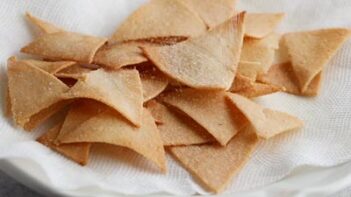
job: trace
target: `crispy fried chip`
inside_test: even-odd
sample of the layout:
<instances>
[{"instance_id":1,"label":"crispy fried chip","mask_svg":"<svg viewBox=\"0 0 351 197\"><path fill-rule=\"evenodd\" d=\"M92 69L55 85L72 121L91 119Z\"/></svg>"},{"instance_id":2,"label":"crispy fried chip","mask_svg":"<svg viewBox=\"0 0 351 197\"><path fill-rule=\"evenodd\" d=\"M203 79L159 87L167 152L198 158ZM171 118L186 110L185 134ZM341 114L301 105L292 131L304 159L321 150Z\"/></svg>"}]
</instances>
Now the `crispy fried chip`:
<instances>
[{"instance_id":1,"label":"crispy fried chip","mask_svg":"<svg viewBox=\"0 0 351 197\"><path fill-rule=\"evenodd\" d=\"M37 115L43 110L49 108L57 103L61 100L60 95L64 92L68 91L69 88L63 83L53 76L46 72L36 67L17 60L14 58L10 58L8 62L8 70L9 90L12 108L11 111L16 123L20 126L25 128L30 129L53 113L57 111L52 110L46 115L41 114L34 119L36 123L34 126L31 119L36 115ZM59 107L51 107L56 109ZM32 126L27 126L28 123Z\"/></svg>"},{"instance_id":2,"label":"crispy fried chip","mask_svg":"<svg viewBox=\"0 0 351 197\"><path fill-rule=\"evenodd\" d=\"M76 162L80 164L81 165L86 165L88 161L90 152L91 144L87 143L76 143L68 144L56 145L54 142L60 131L61 125L60 123L52 128L47 132L37 139L37 141L46 146L58 152Z\"/></svg>"},{"instance_id":3,"label":"crispy fried chip","mask_svg":"<svg viewBox=\"0 0 351 197\"><path fill-rule=\"evenodd\" d=\"M240 59L240 61L253 62L259 62L262 68L263 73L264 73L269 69L272 64L274 60L275 49L273 45L263 39L264 40L247 39L247 37L244 41L244 42Z\"/></svg>"},{"instance_id":4,"label":"crispy fried chip","mask_svg":"<svg viewBox=\"0 0 351 197\"><path fill-rule=\"evenodd\" d=\"M160 167L162 171L166 171L166 165L165 154L162 141L158 130L150 113L147 109L144 109L142 119L142 123L140 128L133 126L127 123L121 115L110 109L108 109L89 119L83 123L73 131L69 132L59 140L63 143L91 142L92 143L104 143L127 147L133 150L154 162Z\"/></svg>"},{"instance_id":5,"label":"crispy fried chip","mask_svg":"<svg viewBox=\"0 0 351 197\"><path fill-rule=\"evenodd\" d=\"M284 35L283 38L289 54L291 58L292 66L299 83L299 87L301 92L305 92L312 80L322 71L323 67L332 57L341 46L349 37L351 34L349 29L334 28L336 29L324 29L312 31L302 32L289 33Z\"/></svg>"},{"instance_id":6,"label":"crispy fried chip","mask_svg":"<svg viewBox=\"0 0 351 197\"><path fill-rule=\"evenodd\" d=\"M68 60L75 61L83 63L91 63L96 52L107 40L107 39L70 32L55 32L57 33L46 34L42 35L32 42L26 46L21 49L21 53L22 52L43 57L47 59L55 60L57 59L64 60Z\"/></svg>"},{"instance_id":7,"label":"crispy fried chip","mask_svg":"<svg viewBox=\"0 0 351 197\"><path fill-rule=\"evenodd\" d=\"M190 117L209 132L222 146L225 146L228 142L246 123L245 119L241 113L230 108L227 103L225 97L225 92L217 91L203 91L191 89L185 89L178 92L173 92L168 94L161 98L164 102L174 107L188 115Z\"/></svg>"},{"instance_id":8,"label":"crispy fried chip","mask_svg":"<svg viewBox=\"0 0 351 197\"><path fill-rule=\"evenodd\" d=\"M101 102L113 108L120 113L127 119L136 126L140 126L141 123L143 99L142 86L138 71L136 70L127 70L107 71L103 69L98 69L100 70L92 71L86 75L84 80L79 80L68 92L63 95L63 98L69 99L78 98L84 98L96 100Z\"/></svg>"},{"instance_id":9,"label":"crispy fried chip","mask_svg":"<svg viewBox=\"0 0 351 197\"><path fill-rule=\"evenodd\" d=\"M227 93L227 97L246 117L254 128L257 135L263 138L267 139L284 132L300 128L303 126L303 122L299 119L293 116L286 113L273 110L265 108L246 98L237 94Z\"/></svg>"},{"instance_id":10,"label":"crispy fried chip","mask_svg":"<svg viewBox=\"0 0 351 197\"><path fill-rule=\"evenodd\" d=\"M124 43L109 45L107 45L98 50L94 58L94 62L98 64L100 64L106 67L114 69L118 69L124 66L125 66L142 63L147 61L147 59L143 54L143 52L139 47L140 44L135 42L132 42L128 43Z\"/></svg>"},{"instance_id":11,"label":"crispy fried chip","mask_svg":"<svg viewBox=\"0 0 351 197\"><path fill-rule=\"evenodd\" d=\"M55 76L61 78L65 78L80 79L84 78L86 74L92 71L92 69L90 69L81 65L77 64L74 64L70 66L61 70L60 71L55 73Z\"/></svg>"},{"instance_id":12,"label":"crispy fried chip","mask_svg":"<svg viewBox=\"0 0 351 197\"><path fill-rule=\"evenodd\" d=\"M265 74L258 77L258 81L276 86L288 93L304 96L316 96L318 93L320 88L322 71L312 80L307 89L305 92L301 92L299 88L298 81L290 62L285 63L277 64L276 64L271 67L269 71Z\"/></svg>"},{"instance_id":13,"label":"crispy fried chip","mask_svg":"<svg viewBox=\"0 0 351 197\"><path fill-rule=\"evenodd\" d=\"M4 108L5 106L5 116L8 117L12 117L11 106L11 101L9 92L9 88L7 85L6 92L6 100L4 106L5 104Z\"/></svg>"},{"instance_id":14,"label":"crispy fried chip","mask_svg":"<svg viewBox=\"0 0 351 197\"><path fill-rule=\"evenodd\" d=\"M271 84L267 84L254 82L251 86L244 88L236 92L234 93L236 93L249 98L262 96L265 95L274 93L282 90L283 89L279 87Z\"/></svg>"},{"instance_id":15,"label":"crispy fried chip","mask_svg":"<svg viewBox=\"0 0 351 197\"><path fill-rule=\"evenodd\" d=\"M73 103L71 107L66 116L59 133L55 141L57 143L55 144L60 144L60 140L62 139L62 136L64 136L68 133L73 131L77 128L83 123L89 119L106 110L107 106L103 104L93 100L88 100L80 99Z\"/></svg>"},{"instance_id":16,"label":"crispy fried chip","mask_svg":"<svg viewBox=\"0 0 351 197\"><path fill-rule=\"evenodd\" d=\"M188 146L170 147L169 150L182 165L206 187L211 191L218 193L222 191L228 185L231 180L247 162L258 144L258 138L251 130L249 126L241 131L224 147L217 145L198 145Z\"/></svg>"},{"instance_id":17,"label":"crispy fried chip","mask_svg":"<svg viewBox=\"0 0 351 197\"><path fill-rule=\"evenodd\" d=\"M243 12L199 37L191 38L185 41L174 45L161 47L145 47L144 50L146 54L160 70L175 79L191 87L201 89L229 89L233 81L236 72L243 40L243 22L245 13Z\"/></svg>"},{"instance_id":18,"label":"crispy fried chip","mask_svg":"<svg viewBox=\"0 0 351 197\"><path fill-rule=\"evenodd\" d=\"M27 20L38 28L39 32L40 35L53 33L60 32L64 31L64 30L57 26L46 21L40 19L34 16L27 12L26 15Z\"/></svg>"},{"instance_id":19,"label":"crispy fried chip","mask_svg":"<svg viewBox=\"0 0 351 197\"><path fill-rule=\"evenodd\" d=\"M187 8L198 15L207 25L207 26L211 28L216 26L222 23L227 20L234 15L234 10L236 2L236 0L219 0L215 1L211 0L177 0L184 4Z\"/></svg>"},{"instance_id":20,"label":"crispy fried chip","mask_svg":"<svg viewBox=\"0 0 351 197\"><path fill-rule=\"evenodd\" d=\"M284 13L248 13L246 18L245 19L245 29L246 27L245 34L246 36L256 38L261 38L265 37L274 31L279 24L281 22L285 15Z\"/></svg>"},{"instance_id":21,"label":"crispy fried chip","mask_svg":"<svg viewBox=\"0 0 351 197\"><path fill-rule=\"evenodd\" d=\"M149 70L147 70L143 72L140 73L140 76L143 89L143 94L144 102L145 102L157 96L167 87L168 83L168 78L161 73L160 71L153 69Z\"/></svg>"},{"instance_id":22,"label":"crispy fried chip","mask_svg":"<svg viewBox=\"0 0 351 197\"><path fill-rule=\"evenodd\" d=\"M71 66L76 63L72 61L58 61L54 62L37 60L29 59L25 60L20 60L18 61L23 61L24 63L29 64L33 66L37 67L51 74L54 74L66 68Z\"/></svg>"},{"instance_id":23,"label":"crispy fried chip","mask_svg":"<svg viewBox=\"0 0 351 197\"><path fill-rule=\"evenodd\" d=\"M243 76L247 77L252 80L255 81L258 73L263 73L263 70L261 64L258 62L252 62L244 61L240 61L239 64L237 72L237 74L239 74Z\"/></svg>"},{"instance_id":24,"label":"crispy fried chip","mask_svg":"<svg viewBox=\"0 0 351 197\"><path fill-rule=\"evenodd\" d=\"M181 3L174 0L152 0L139 8L122 23L109 41L111 43L123 41L150 38L156 38L174 36L195 36L200 34L206 30L206 26L197 15L194 14L190 11Z\"/></svg>"},{"instance_id":25,"label":"crispy fried chip","mask_svg":"<svg viewBox=\"0 0 351 197\"><path fill-rule=\"evenodd\" d=\"M167 107L155 101L150 104L147 107L150 111L152 115L160 120L161 124L158 125L158 127L164 146L184 145L201 144L209 142L214 141L213 137L203 128L199 125L193 120L187 116L173 110L168 109Z\"/></svg>"},{"instance_id":26,"label":"crispy fried chip","mask_svg":"<svg viewBox=\"0 0 351 197\"><path fill-rule=\"evenodd\" d=\"M256 82L248 77L244 76L240 74L237 74L233 83L230 89L229 90L229 91L234 92L236 92L246 88L252 87L253 83L255 83Z\"/></svg>"}]
</instances>

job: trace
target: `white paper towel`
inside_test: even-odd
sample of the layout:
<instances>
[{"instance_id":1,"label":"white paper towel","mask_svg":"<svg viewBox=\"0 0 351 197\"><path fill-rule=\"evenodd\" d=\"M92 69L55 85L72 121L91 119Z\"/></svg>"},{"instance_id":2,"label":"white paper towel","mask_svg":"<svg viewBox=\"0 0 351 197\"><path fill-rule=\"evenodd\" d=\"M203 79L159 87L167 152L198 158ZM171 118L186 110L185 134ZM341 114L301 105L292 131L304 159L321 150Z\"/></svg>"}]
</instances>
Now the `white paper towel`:
<instances>
[{"instance_id":1,"label":"white paper towel","mask_svg":"<svg viewBox=\"0 0 351 197\"><path fill-rule=\"evenodd\" d=\"M320 95L315 98L298 97L281 93L263 97L257 100L265 106L294 114L305 121L305 128L301 131L284 134L268 141L262 141L250 162L233 181L224 193L230 193L269 184L284 177L297 167L302 165L323 166L332 166L351 160L351 154L351 105L351 41L349 41L341 49L327 66ZM49 184L60 190L74 190L87 187L98 188L111 192L129 194L142 194L160 192L168 192L174 194L183 194L206 193L192 178L189 174L172 159L168 157L168 174L164 175L157 172L152 164L128 150L119 148L102 154L103 147L94 148L89 166L83 167L77 165L34 141L37 136L46 129L48 125L41 127L36 132L28 133L13 126L10 121L2 115L0 121L0 158L21 157L36 161L46 173L50 180ZM12 55L19 55L19 49L32 39L32 33L23 16L27 10L34 15L52 22L69 30L95 35L108 37L115 29L128 15L145 1L141 0L74 0L37 0L33 1L13 0L0 0L0 11L1 24L0 32L1 90L0 101L4 103L4 94L7 83L6 74L6 59ZM351 0L294 0L241 0L238 8L252 12L286 12L287 16L280 28L281 32L305 30L328 27L351 27Z\"/></svg>"}]
</instances>

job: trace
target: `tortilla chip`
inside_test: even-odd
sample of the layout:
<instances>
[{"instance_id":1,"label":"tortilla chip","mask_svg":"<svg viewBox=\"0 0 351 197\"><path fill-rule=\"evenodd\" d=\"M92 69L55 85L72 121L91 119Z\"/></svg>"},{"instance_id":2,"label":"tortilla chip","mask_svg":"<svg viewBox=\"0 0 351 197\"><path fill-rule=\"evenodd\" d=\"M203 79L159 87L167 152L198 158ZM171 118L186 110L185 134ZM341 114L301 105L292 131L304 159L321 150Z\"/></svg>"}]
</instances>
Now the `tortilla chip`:
<instances>
[{"instance_id":1,"label":"tortilla chip","mask_svg":"<svg viewBox=\"0 0 351 197\"><path fill-rule=\"evenodd\" d=\"M229 91L234 92L236 92L246 88L252 87L254 82L256 81L254 81L248 77L244 76L240 74L237 74L233 83L230 89L229 90Z\"/></svg>"},{"instance_id":2,"label":"tortilla chip","mask_svg":"<svg viewBox=\"0 0 351 197\"><path fill-rule=\"evenodd\" d=\"M79 99L72 104L71 107L66 116L59 133L55 140L55 144L59 145L62 138L64 136L68 133L73 131L76 129L83 123L89 119L106 110L107 106L103 104L93 100L83 99Z\"/></svg>"},{"instance_id":3,"label":"tortilla chip","mask_svg":"<svg viewBox=\"0 0 351 197\"><path fill-rule=\"evenodd\" d=\"M83 166L87 164L89 157L90 150L91 146L91 144L87 143L80 143L68 144L58 145L54 144L54 141L60 132L61 124L58 124L52 128L47 132L37 139L38 142L58 152L72 160Z\"/></svg>"},{"instance_id":4,"label":"tortilla chip","mask_svg":"<svg viewBox=\"0 0 351 197\"><path fill-rule=\"evenodd\" d=\"M214 141L213 137L203 128L190 118L174 110L170 110L165 106L155 101L151 103L153 104L147 106L153 116L158 118L162 124L159 124L158 127L164 146L187 145L197 144L201 144L209 142Z\"/></svg>"},{"instance_id":5,"label":"tortilla chip","mask_svg":"<svg viewBox=\"0 0 351 197\"><path fill-rule=\"evenodd\" d=\"M190 10L194 13L198 15L206 24L209 28L212 28L222 23L227 20L231 17L234 16L234 10L236 2L236 0L219 0L215 1L211 0L177 0L182 3Z\"/></svg>"},{"instance_id":6,"label":"tortilla chip","mask_svg":"<svg viewBox=\"0 0 351 197\"><path fill-rule=\"evenodd\" d=\"M187 9L184 5L174 0L152 0L139 8L122 23L109 41L111 43L132 40L150 38L156 38L174 36L184 36L186 37L199 35L206 30L206 25L202 22L200 18Z\"/></svg>"},{"instance_id":7,"label":"tortilla chip","mask_svg":"<svg viewBox=\"0 0 351 197\"><path fill-rule=\"evenodd\" d=\"M282 88L269 84L260 83L254 82L250 87L244 88L236 92L234 93L236 93L249 98L256 97L257 97L270 94L281 91L282 89Z\"/></svg>"},{"instance_id":8,"label":"tortilla chip","mask_svg":"<svg viewBox=\"0 0 351 197\"><path fill-rule=\"evenodd\" d=\"M284 39L280 39L279 43L279 47L275 52L274 60L272 64L273 65L277 64L281 64L290 62L290 59L287 48L285 44Z\"/></svg>"},{"instance_id":9,"label":"tortilla chip","mask_svg":"<svg viewBox=\"0 0 351 197\"><path fill-rule=\"evenodd\" d=\"M110 109L106 109L104 112L100 113L86 121L73 131L69 132L63 136L60 141L63 143L75 143L79 142L100 143L104 143L127 147L142 155L155 163L160 167L162 171L166 171L166 165L165 154L162 141L158 130L150 113L147 109L144 109L142 119L142 123L140 128L133 126L127 123L121 115Z\"/></svg>"},{"instance_id":10,"label":"tortilla chip","mask_svg":"<svg viewBox=\"0 0 351 197\"><path fill-rule=\"evenodd\" d=\"M301 128L303 126L303 122L299 119L293 116L286 113L277 111L262 107L249 99L239 95L231 93L227 93L227 97L245 116L249 121L255 130L256 134L261 137L267 139L272 137L278 134L288 131Z\"/></svg>"},{"instance_id":11,"label":"tortilla chip","mask_svg":"<svg viewBox=\"0 0 351 197\"><path fill-rule=\"evenodd\" d=\"M62 96L66 99L83 98L92 99L103 103L111 107L120 113L128 120L135 125L139 127L141 123L143 99L142 86L138 71L136 70L127 70L107 71L103 69L98 69L98 70L87 73L84 80L80 80L67 92Z\"/></svg>"},{"instance_id":12,"label":"tortilla chip","mask_svg":"<svg viewBox=\"0 0 351 197\"><path fill-rule=\"evenodd\" d=\"M58 61L54 62L37 60L29 59L25 60L20 60L18 61L23 61L24 63L29 64L33 66L37 67L51 74L54 74L60 71L61 70L71 66L75 64L76 64L76 62L70 61Z\"/></svg>"},{"instance_id":13,"label":"tortilla chip","mask_svg":"<svg viewBox=\"0 0 351 197\"><path fill-rule=\"evenodd\" d=\"M83 63L91 63L96 52L108 39L85 35L77 33L69 32L55 32L57 33L45 34L43 35L21 49L21 52L27 53L32 55L36 55L52 60L68 60L75 61Z\"/></svg>"},{"instance_id":14,"label":"tortilla chip","mask_svg":"<svg viewBox=\"0 0 351 197\"><path fill-rule=\"evenodd\" d=\"M106 67L113 69L118 69L124 66L125 66L142 63L147 61L147 58L143 55L143 51L139 48L139 43L135 43L131 42L133 43L124 43L105 46L98 50L94 58L94 62L97 64L100 64Z\"/></svg>"},{"instance_id":15,"label":"tortilla chip","mask_svg":"<svg viewBox=\"0 0 351 197\"><path fill-rule=\"evenodd\" d=\"M262 73L263 71L262 67L259 62L254 62L240 61L238 67L237 74L239 74L243 76L248 77L250 80L255 81L258 73Z\"/></svg>"},{"instance_id":16,"label":"tortilla chip","mask_svg":"<svg viewBox=\"0 0 351 197\"><path fill-rule=\"evenodd\" d=\"M256 38L262 38L268 35L274 31L283 19L285 15L284 13L248 13L246 18L245 19L245 28L246 28L245 32L245 36Z\"/></svg>"},{"instance_id":17,"label":"tortilla chip","mask_svg":"<svg viewBox=\"0 0 351 197\"><path fill-rule=\"evenodd\" d=\"M74 64L55 73L55 76L59 78L70 78L80 80L78 79L83 79L86 75L88 73L92 71L92 69L90 69L78 64Z\"/></svg>"},{"instance_id":18,"label":"tortilla chip","mask_svg":"<svg viewBox=\"0 0 351 197\"><path fill-rule=\"evenodd\" d=\"M6 88L6 93L4 94L6 94L5 109L5 116L8 117L12 117L11 108L12 108L11 103L11 101L9 91L9 87Z\"/></svg>"},{"instance_id":19,"label":"tortilla chip","mask_svg":"<svg viewBox=\"0 0 351 197\"><path fill-rule=\"evenodd\" d=\"M176 44L176 43L184 41L188 39L188 37L184 36L168 36L166 37L154 37L139 39L128 41L122 42L125 43L129 43L133 44L134 43L144 45L154 45L158 46L171 45Z\"/></svg>"},{"instance_id":20,"label":"tortilla chip","mask_svg":"<svg viewBox=\"0 0 351 197\"><path fill-rule=\"evenodd\" d=\"M228 142L246 123L245 119L241 114L234 111L228 106L225 97L225 92L219 91L205 91L190 89L186 89L170 93L161 98L164 102L172 106L188 115L190 117L209 132L222 146L225 146Z\"/></svg>"},{"instance_id":21,"label":"tortilla chip","mask_svg":"<svg viewBox=\"0 0 351 197\"><path fill-rule=\"evenodd\" d=\"M318 95L320 88L322 79L322 75L323 71L321 72L320 73L316 75L307 88L305 92L301 93L301 95L306 96L314 96Z\"/></svg>"},{"instance_id":22,"label":"tortilla chip","mask_svg":"<svg viewBox=\"0 0 351 197\"><path fill-rule=\"evenodd\" d=\"M191 38L183 42L174 45L161 47L145 47L144 50L147 56L160 70L168 75L172 78L190 87L201 89L220 89L224 90L229 89L233 81L238 63L243 39L243 22L245 13L243 12L210 31L198 37Z\"/></svg>"},{"instance_id":23,"label":"tortilla chip","mask_svg":"<svg viewBox=\"0 0 351 197\"><path fill-rule=\"evenodd\" d=\"M156 97L157 96L164 90L165 90L168 84L168 78L165 76L159 71L154 68L153 69L142 72L140 74L141 81L143 89L143 94L144 102Z\"/></svg>"},{"instance_id":24,"label":"tortilla chip","mask_svg":"<svg viewBox=\"0 0 351 197\"><path fill-rule=\"evenodd\" d=\"M225 188L230 182L233 177L238 174L242 167L247 163L256 147L258 143L258 139L254 133L249 129L246 128L241 131L224 147L217 145L198 145L188 146L170 147L169 150L178 161L195 177L207 188L211 191L218 193L225 189Z\"/></svg>"},{"instance_id":25,"label":"tortilla chip","mask_svg":"<svg viewBox=\"0 0 351 197\"><path fill-rule=\"evenodd\" d=\"M65 31L64 30L57 26L46 21L40 19L34 16L27 12L26 15L27 20L32 24L37 27L37 28L39 31L39 35L54 33L59 32Z\"/></svg>"},{"instance_id":26,"label":"tortilla chip","mask_svg":"<svg viewBox=\"0 0 351 197\"><path fill-rule=\"evenodd\" d=\"M245 39L244 42L241 54L240 61L257 62L259 62L262 68L263 73L267 72L267 71L270 67L271 66L274 59L274 57L275 49L269 44L267 42L254 40L252 39Z\"/></svg>"},{"instance_id":27,"label":"tortilla chip","mask_svg":"<svg viewBox=\"0 0 351 197\"><path fill-rule=\"evenodd\" d=\"M31 117L39 113L43 110L59 102L61 99L60 97L62 93L68 91L69 88L66 85L56 78L48 73L34 66L25 63L21 61L18 61L14 58L10 58L8 61L8 70L9 90L12 108L11 111L14 119L17 124L22 127L26 127L24 126L31 121Z\"/></svg>"},{"instance_id":28,"label":"tortilla chip","mask_svg":"<svg viewBox=\"0 0 351 197\"><path fill-rule=\"evenodd\" d=\"M283 38L287 48L289 54L291 58L292 66L296 76L299 82L299 87L301 92L305 92L307 88L311 82L322 70L324 65L329 62L329 61L336 52L349 37L351 35L349 29L334 28L336 29L324 29L312 31L302 32L289 33L284 35Z\"/></svg>"}]
</instances>

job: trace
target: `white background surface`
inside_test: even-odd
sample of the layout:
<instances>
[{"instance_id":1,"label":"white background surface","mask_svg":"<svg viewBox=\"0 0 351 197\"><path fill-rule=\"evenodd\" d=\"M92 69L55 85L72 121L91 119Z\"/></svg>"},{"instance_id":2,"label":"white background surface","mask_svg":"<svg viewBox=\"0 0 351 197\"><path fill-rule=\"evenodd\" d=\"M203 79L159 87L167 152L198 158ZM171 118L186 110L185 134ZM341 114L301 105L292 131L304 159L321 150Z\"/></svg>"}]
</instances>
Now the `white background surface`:
<instances>
[{"instance_id":1,"label":"white background surface","mask_svg":"<svg viewBox=\"0 0 351 197\"><path fill-rule=\"evenodd\" d=\"M282 135L274 139L265 142L261 142L258 149L249 163L228 188L225 195L255 188L262 188L256 194L297 196L305 196L321 194L328 195L332 192L345 189L351 181L349 175L349 164L333 170L323 176L323 172L319 172L314 185L308 185L312 180L306 183L300 180L285 184L262 189L263 186L277 181L290 174L294 169L309 166L308 171L315 167L324 167L333 166L349 161L351 157L351 145L349 141L351 137L351 52L351 44L349 40L327 66L322 92L317 98L302 98L280 93L268 96L258 100L264 105L300 116L307 124L302 131ZM2 117L0 121L0 158L27 158L15 164L25 171L33 171L33 165L41 171L44 176L34 173L45 180L45 183L66 192L78 194L88 191L92 193L103 191L107 194L123 193L128 194L142 194L160 192L183 194L204 193L200 186L190 177L188 173L169 157L168 161L169 172L167 176L159 174L151 164L134 154L125 155L125 150L118 149L112 153L101 154L101 150L94 149L90 164L83 168L67 160L61 156L33 141L40 133L46 130L47 125L30 134L13 127L8 120ZM53 22L69 30L101 36L109 36L120 22L133 10L137 8L143 1L111 0L78 0L74 1L64 0L59 1L49 0L28 1L16 0L1 0L0 5L0 14L2 26L0 30L1 94L3 94L6 84L6 60L9 56L18 54L18 50L32 39L32 35L22 15L28 11L40 17ZM351 0L315 0L311 1L299 0L241 0L239 7L250 11L283 11L289 14L279 30L287 31L305 30L326 27L351 27Z\"/></svg>"}]
</instances>

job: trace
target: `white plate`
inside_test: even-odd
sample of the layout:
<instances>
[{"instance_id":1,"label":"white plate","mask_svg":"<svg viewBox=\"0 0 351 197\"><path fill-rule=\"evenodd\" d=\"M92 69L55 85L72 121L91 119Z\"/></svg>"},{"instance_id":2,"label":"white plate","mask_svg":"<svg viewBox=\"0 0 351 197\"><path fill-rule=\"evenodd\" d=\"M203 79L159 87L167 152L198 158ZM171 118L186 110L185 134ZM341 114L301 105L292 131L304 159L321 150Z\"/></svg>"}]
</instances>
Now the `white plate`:
<instances>
[{"instance_id":1,"label":"white plate","mask_svg":"<svg viewBox=\"0 0 351 197\"><path fill-rule=\"evenodd\" d=\"M233 194L222 195L222 196L259 197L265 196L276 197L285 196L283 197L297 196L301 197L316 196L336 196L336 194L341 193L345 196L351 195L351 176L349 172L351 171L351 162L350 162L330 168L310 167L307 166L294 170L292 174L282 180L270 185L249 191L235 193ZM12 159L10 160L0 160L0 169L19 182L38 192L47 196L80 196L84 197L95 196L102 196L111 197L116 195L102 190L93 190L88 188L84 189L68 191L59 191L49 184L48 179L38 166L37 164L23 159ZM160 195L166 195L164 194L155 194L151 196ZM121 196L125 195L117 195Z\"/></svg>"}]
</instances>

